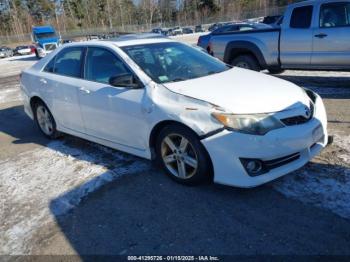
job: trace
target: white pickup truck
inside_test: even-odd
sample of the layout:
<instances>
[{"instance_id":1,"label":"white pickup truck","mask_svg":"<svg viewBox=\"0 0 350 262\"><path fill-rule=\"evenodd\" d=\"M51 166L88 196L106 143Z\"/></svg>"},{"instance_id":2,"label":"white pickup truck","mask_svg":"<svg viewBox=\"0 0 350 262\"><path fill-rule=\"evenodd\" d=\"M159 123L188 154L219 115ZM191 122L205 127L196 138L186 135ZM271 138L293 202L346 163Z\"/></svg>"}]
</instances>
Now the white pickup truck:
<instances>
[{"instance_id":1,"label":"white pickup truck","mask_svg":"<svg viewBox=\"0 0 350 262\"><path fill-rule=\"evenodd\" d=\"M211 54L229 64L258 71L260 70L267 69L272 73L279 73L285 69L322 70L350 70L350 0L310 0L289 5L286 10L283 18L280 22L280 27L268 29L262 29L240 32L230 32L213 34L210 40L209 46Z\"/></svg>"}]
</instances>

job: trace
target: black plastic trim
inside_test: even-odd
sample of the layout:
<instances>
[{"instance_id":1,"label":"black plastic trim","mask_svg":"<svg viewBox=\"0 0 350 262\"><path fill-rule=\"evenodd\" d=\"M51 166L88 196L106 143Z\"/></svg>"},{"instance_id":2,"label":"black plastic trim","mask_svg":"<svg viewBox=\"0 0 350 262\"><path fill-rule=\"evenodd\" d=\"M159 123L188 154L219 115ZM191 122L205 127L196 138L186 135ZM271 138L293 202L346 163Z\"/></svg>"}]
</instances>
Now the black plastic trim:
<instances>
[{"instance_id":1,"label":"black plastic trim","mask_svg":"<svg viewBox=\"0 0 350 262\"><path fill-rule=\"evenodd\" d=\"M228 64L230 64L230 63L234 57L238 56L241 54L248 53L252 53L255 57L259 63L260 67L264 68L265 70L268 66L262 53L258 46L251 42L247 41L235 41L233 40L227 44L224 54L224 62Z\"/></svg>"},{"instance_id":2,"label":"black plastic trim","mask_svg":"<svg viewBox=\"0 0 350 262\"><path fill-rule=\"evenodd\" d=\"M223 127L212 131L211 131L204 135L199 136L200 140L202 140L217 134L225 130L225 128Z\"/></svg>"}]
</instances>

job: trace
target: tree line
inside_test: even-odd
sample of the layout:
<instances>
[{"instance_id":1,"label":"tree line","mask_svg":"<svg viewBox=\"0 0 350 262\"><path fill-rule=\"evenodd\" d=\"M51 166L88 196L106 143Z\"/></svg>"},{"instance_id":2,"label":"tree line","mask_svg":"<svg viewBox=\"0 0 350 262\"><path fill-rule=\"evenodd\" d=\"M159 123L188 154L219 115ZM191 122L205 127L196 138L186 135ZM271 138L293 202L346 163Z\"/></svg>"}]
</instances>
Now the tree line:
<instances>
[{"instance_id":1,"label":"tree line","mask_svg":"<svg viewBox=\"0 0 350 262\"><path fill-rule=\"evenodd\" d=\"M130 31L134 28L148 29L153 26L190 25L227 20L236 20L256 15L269 15L274 7L284 6L294 0L0 0L0 35L20 35L29 33L33 25L51 24L57 29L62 32L68 32L72 30L82 30L93 28L117 29L123 31Z\"/></svg>"}]
</instances>

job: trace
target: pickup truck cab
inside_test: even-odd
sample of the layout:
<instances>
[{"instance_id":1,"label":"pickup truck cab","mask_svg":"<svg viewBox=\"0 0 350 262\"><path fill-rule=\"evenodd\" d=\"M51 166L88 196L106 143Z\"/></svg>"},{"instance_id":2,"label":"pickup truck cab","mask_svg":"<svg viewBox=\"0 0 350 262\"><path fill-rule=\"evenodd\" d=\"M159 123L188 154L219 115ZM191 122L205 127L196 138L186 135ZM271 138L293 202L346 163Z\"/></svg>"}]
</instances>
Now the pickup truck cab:
<instances>
[{"instance_id":1,"label":"pickup truck cab","mask_svg":"<svg viewBox=\"0 0 350 262\"><path fill-rule=\"evenodd\" d=\"M213 34L210 40L210 50L211 54L229 64L258 71L266 69L273 73L278 73L284 69L323 70L350 70L350 0L334 1L336 0L312 0L296 3L288 6L281 22L280 27L271 29L255 30L244 32L228 32Z\"/></svg>"}]
</instances>

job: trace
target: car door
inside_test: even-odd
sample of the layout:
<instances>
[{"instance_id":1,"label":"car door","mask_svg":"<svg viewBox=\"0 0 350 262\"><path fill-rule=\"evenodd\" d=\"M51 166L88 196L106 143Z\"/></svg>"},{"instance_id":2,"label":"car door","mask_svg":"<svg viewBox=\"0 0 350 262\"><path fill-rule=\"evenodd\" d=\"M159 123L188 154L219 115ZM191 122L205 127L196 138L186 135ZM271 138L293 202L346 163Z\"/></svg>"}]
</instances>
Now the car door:
<instances>
[{"instance_id":1,"label":"car door","mask_svg":"<svg viewBox=\"0 0 350 262\"><path fill-rule=\"evenodd\" d=\"M312 45L312 36L313 30L311 26L313 15L313 9L314 9L312 5L307 5L305 6L297 7L290 11L286 13L286 17L285 21L290 21L290 23L284 23L281 27L280 53L280 57L282 65L288 67L292 68L299 67L306 67L310 66L311 61ZM290 20L287 20L289 16Z\"/></svg>"},{"instance_id":2,"label":"car door","mask_svg":"<svg viewBox=\"0 0 350 262\"><path fill-rule=\"evenodd\" d=\"M88 47L85 60L84 81L80 88L79 96L80 104L86 132L91 136L138 149L145 149L144 139L141 134L145 126L145 118L141 108L141 104L145 90L140 85L139 88L132 87L127 83L114 86L110 85L110 79L125 76L133 76L136 81L138 81L130 69L114 51L103 47Z\"/></svg>"},{"instance_id":3,"label":"car door","mask_svg":"<svg viewBox=\"0 0 350 262\"><path fill-rule=\"evenodd\" d=\"M82 77L82 63L84 56L84 47L67 47L60 51L46 66L43 71L39 80L39 84L45 92L50 92L50 94L46 94L51 98L51 109L56 121L65 128L80 132L84 132L84 126L78 100L78 89L81 85Z\"/></svg>"},{"instance_id":4,"label":"car door","mask_svg":"<svg viewBox=\"0 0 350 262\"><path fill-rule=\"evenodd\" d=\"M323 68L350 68L350 2L342 1L344 2L332 2L321 4L319 11L318 22L318 26L314 29L313 38L313 51L311 63L314 67Z\"/></svg>"}]
</instances>

